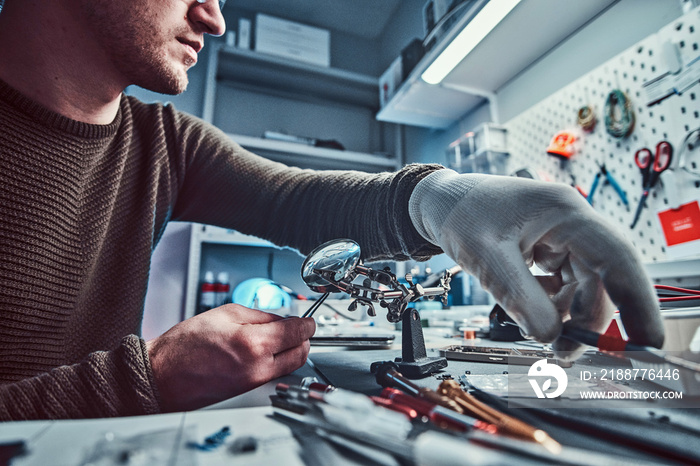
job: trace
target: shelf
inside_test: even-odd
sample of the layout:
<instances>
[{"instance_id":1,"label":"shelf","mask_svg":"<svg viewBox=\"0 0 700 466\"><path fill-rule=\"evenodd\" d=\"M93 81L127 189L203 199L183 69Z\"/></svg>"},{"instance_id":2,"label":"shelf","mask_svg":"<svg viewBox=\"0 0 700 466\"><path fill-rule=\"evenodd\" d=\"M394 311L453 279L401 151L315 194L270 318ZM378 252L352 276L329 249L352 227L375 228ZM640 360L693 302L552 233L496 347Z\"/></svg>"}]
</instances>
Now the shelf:
<instances>
[{"instance_id":1,"label":"shelf","mask_svg":"<svg viewBox=\"0 0 700 466\"><path fill-rule=\"evenodd\" d=\"M327 68L234 47L218 46L218 54L219 66L216 77L217 81L236 83L268 92L272 89L282 90L293 94L371 108L375 110L379 108L378 78L373 77L335 68Z\"/></svg>"},{"instance_id":2,"label":"shelf","mask_svg":"<svg viewBox=\"0 0 700 466\"><path fill-rule=\"evenodd\" d=\"M549 0L523 1L438 85L427 84L419 77L476 14L486 1L480 0L467 7L451 29L425 56L414 69L392 98L377 114L377 119L382 121L435 128L447 128L487 101L495 102L496 92L513 78L569 37L617 0ZM497 114L491 117L498 122Z\"/></svg>"},{"instance_id":3,"label":"shelf","mask_svg":"<svg viewBox=\"0 0 700 466\"><path fill-rule=\"evenodd\" d=\"M368 171L374 171L395 170L399 168L397 159L379 155L315 147L297 143L259 138L235 134L228 134L231 139L250 151L290 165L303 161L305 167L332 169L364 169Z\"/></svg>"},{"instance_id":4,"label":"shelf","mask_svg":"<svg viewBox=\"0 0 700 466\"><path fill-rule=\"evenodd\" d=\"M652 279L661 280L667 280L689 278L695 278L700 277L700 258L689 258L680 260L651 263L644 264L646 269Z\"/></svg>"},{"instance_id":5,"label":"shelf","mask_svg":"<svg viewBox=\"0 0 700 466\"><path fill-rule=\"evenodd\" d=\"M196 240L202 243L233 244L234 245L264 247L269 247L278 248L277 246L265 240L252 236L243 234L237 231L209 225L197 224L193 226L193 231L196 235Z\"/></svg>"}]
</instances>

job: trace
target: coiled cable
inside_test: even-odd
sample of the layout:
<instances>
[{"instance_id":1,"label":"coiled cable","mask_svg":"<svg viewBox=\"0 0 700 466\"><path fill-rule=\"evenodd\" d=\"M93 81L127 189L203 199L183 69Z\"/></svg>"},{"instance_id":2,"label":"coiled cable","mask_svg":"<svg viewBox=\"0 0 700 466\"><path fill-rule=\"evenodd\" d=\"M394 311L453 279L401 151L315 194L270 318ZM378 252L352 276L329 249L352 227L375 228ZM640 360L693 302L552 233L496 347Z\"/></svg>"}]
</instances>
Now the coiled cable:
<instances>
[{"instance_id":1,"label":"coiled cable","mask_svg":"<svg viewBox=\"0 0 700 466\"><path fill-rule=\"evenodd\" d=\"M592 107L587 105L580 108L578 112L577 123L584 131L588 132L592 132L595 127L597 122L595 113Z\"/></svg>"},{"instance_id":2,"label":"coiled cable","mask_svg":"<svg viewBox=\"0 0 700 466\"><path fill-rule=\"evenodd\" d=\"M608 94L605 105L605 124L607 132L612 136L616 138L625 138L632 132L635 121L635 116L631 101L622 90L615 89Z\"/></svg>"}]
</instances>

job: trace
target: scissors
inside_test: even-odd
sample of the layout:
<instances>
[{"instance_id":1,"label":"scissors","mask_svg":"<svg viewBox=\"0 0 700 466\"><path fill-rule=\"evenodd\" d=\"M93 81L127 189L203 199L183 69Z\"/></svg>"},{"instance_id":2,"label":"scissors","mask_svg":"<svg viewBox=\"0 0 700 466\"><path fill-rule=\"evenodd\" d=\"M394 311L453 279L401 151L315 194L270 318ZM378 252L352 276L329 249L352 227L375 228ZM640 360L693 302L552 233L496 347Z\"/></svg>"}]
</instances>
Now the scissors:
<instances>
[{"instance_id":1,"label":"scissors","mask_svg":"<svg viewBox=\"0 0 700 466\"><path fill-rule=\"evenodd\" d=\"M672 159L673 149L670 143L666 141L662 141L657 144L655 153L653 157L651 151L646 148L639 149L635 154L635 164L639 167L642 174L642 180L643 192L632 223L630 228L634 228L639 219L642 210L646 203L646 200L651 189L656 185L661 173L669 167Z\"/></svg>"}]
</instances>

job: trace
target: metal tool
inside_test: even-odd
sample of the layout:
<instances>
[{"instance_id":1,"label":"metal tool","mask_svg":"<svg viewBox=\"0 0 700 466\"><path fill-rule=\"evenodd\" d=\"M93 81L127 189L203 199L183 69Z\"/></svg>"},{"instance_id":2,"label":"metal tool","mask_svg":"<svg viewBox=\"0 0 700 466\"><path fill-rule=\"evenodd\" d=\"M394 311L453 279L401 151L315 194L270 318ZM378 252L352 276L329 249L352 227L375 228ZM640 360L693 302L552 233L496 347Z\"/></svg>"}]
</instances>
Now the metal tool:
<instances>
[{"instance_id":1,"label":"metal tool","mask_svg":"<svg viewBox=\"0 0 700 466\"><path fill-rule=\"evenodd\" d=\"M540 460L547 464L579 465L598 464L635 465L650 464L638 459L627 461L623 458L593 451L563 446L553 451L543 448L541 444L509 436L503 436L488 423L474 424L465 416L417 398L413 398L410 406L385 397L367 397L375 406L362 399L365 395L341 390L337 398L333 395L337 390L322 386L306 392L279 383L275 396L271 396L274 418L290 426L298 440L306 449L318 444L319 437L343 448L359 452L355 447L362 446L363 455L370 463L387 464L378 460L378 455L390 454L402 464L429 464L433 466L448 466L467 463L476 465L515 464L528 460L528 464ZM427 409L431 414L439 413L438 419L451 421L449 426L466 428L448 429L446 434L441 422L433 422L437 429L426 426L425 416L415 412L416 401L423 401L420 411ZM384 407L395 413L386 413Z\"/></svg>"},{"instance_id":2,"label":"metal tool","mask_svg":"<svg viewBox=\"0 0 700 466\"><path fill-rule=\"evenodd\" d=\"M593 205L593 198L599 183L601 176L605 176L606 181L614 188L618 195L621 199L623 203L629 210L629 203L625 192L620 186L613 176L607 169L604 163L602 164L598 163L599 169L595 176L594 180L587 196L588 203Z\"/></svg>"},{"instance_id":3,"label":"metal tool","mask_svg":"<svg viewBox=\"0 0 700 466\"><path fill-rule=\"evenodd\" d=\"M634 229L639 219L640 215L650 191L656 184L662 172L668 168L672 161L673 149L670 143L666 141L662 141L657 144L655 152L653 156L650 150L646 148L639 149L635 154L635 164L639 167L642 174L642 182L643 192L632 223L630 228Z\"/></svg>"},{"instance_id":4,"label":"metal tool","mask_svg":"<svg viewBox=\"0 0 700 466\"><path fill-rule=\"evenodd\" d=\"M458 382L454 380L443 380L437 392L452 399L463 408L466 412L495 426L499 432L512 437L537 443L552 453L560 453L563 447L546 432L490 406L462 389Z\"/></svg>"},{"instance_id":5,"label":"metal tool","mask_svg":"<svg viewBox=\"0 0 700 466\"><path fill-rule=\"evenodd\" d=\"M301 275L304 281L311 290L325 294L301 317L311 317L330 292L345 292L353 299L347 310L355 311L359 305L366 307L368 315L376 316L373 302L388 310L387 321L394 323L402 321L402 357L395 360L408 377L417 378L432 374L447 366L447 360L443 357L433 357L427 356L419 314L415 308L406 313L408 305L424 297L433 298L439 296L445 305L450 288L451 272L447 270L436 286L426 287L414 282L411 274L406 274L405 278L406 284L400 282L388 267L378 271L364 266L360 259L361 252L358 244L350 239L338 239L323 244L310 253L302 265ZM361 284L353 283L360 275L365 277ZM374 281L382 287L373 287ZM371 364L373 368L382 361Z\"/></svg>"},{"instance_id":6,"label":"metal tool","mask_svg":"<svg viewBox=\"0 0 700 466\"><path fill-rule=\"evenodd\" d=\"M465 414L495 426L499 433L516 438L538 443L552 453L559 453L562 446L545 432L487 405L470 394L463 391L457 382L453 380L444 380L437 391L415 385L398 372L395 364L388 362L377 368L376 373L376 380L381 386L397 388L411 395L452 410L460 414Z\"/></svg>"},{"instance_id":7,"label":"metal tool","mask_svg":"<svg viewBox=\"0 0 700 466\"><path fill-rule=\"evenodd\" d=\"M697 150L700 146L700 126L690 131L685 137L680 147L676 164L679 169L683 170L692 175L696 176L700 176L700 172L697 171L697 164L693 162L688 163L688 154L694 150Z\"/></svg>"},{"instance_id":8,"label":"metal tool","mask_svg":"<svg viewBox=\"0 0 700 466\"><path fill-rule=\"evenodd\" d=\"M401 283L388 267L378 271L364 266L360 259L361 250L358 244L351 239L340 239L324 243L309 254L303 264L301 272L303 280L311 290L319 293L344 292L354 298L347 310L354 311L360 305L366 307L369 316L376 316L373 302L388 310L387 321L394 323L401 321L403 314L409 303L414 302L424 297L440 297L445 305L450 287L451 273L447 271L436 287L425 287L413 282L412 274L406 274L405 279L407 285ZM303 317L310 317L318 307L317 305L305 313ZM361 285L352 282L359 276L366 277ZM373 281L386 289L372 288Z\"/></svg>"}]
</instances>

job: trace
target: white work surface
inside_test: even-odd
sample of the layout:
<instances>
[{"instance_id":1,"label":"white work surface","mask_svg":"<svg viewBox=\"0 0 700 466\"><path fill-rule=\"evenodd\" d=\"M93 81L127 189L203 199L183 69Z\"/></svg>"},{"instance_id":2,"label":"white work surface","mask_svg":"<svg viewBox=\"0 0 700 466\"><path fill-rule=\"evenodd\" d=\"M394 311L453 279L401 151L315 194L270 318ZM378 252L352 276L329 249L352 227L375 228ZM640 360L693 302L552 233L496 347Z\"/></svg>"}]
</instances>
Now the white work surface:
<instances>
[{"instance_id":1,"label":"white work surface","mask_svg":"<svg viewBox=\"0 0 700 466\"><path fill-rule=\"evenodd\" d=\"M278 382L298 384L303 377L316 375L311 366L307 365L291 375L276 380L245 394L198 411L157 415L85 420L34 421L0 423L0 444L20 440L26 443L26 454L14 458L10 464L14 466L52 465L57 466L92 465L216 465L220 464L271 465L283 464L291 466L309 464L303 457L310 452L304 451L288 426L272 418L273 411L269 398ZM186 445L191 442L202 444L205 438L217 432L224 426L230 426L231 434L222 447L206 452ZM426 346L436 348L445 345L449 340L441 338L442 333L426 331ZM256 451L241 452L236 443L251 438L257 439ZM313 347L312 353L341 351L345 348ZM392 349L400 348L401 337L399 332ZM333 464L350 464L341 457L336 457ZM304 447L307 451L311 446L306 442Z\"/></svg>"},{"instance_id":2,"label":"white work surface","mask_svg":"<svg viewBox=\"0 0 700 466\"><path fill-rule=\"evenodd\" d=\"M56 421L31 421L0 424L0 443L23 438L27 445L27 454L14 459L11 465L106 465L119 464L138 465L247 464L280 464L291 465L304 464L299 457L300 448L288 427L270 418L272 407L252 407L248 408L197 411L193 412L108 419ZM233 440L251 437L259 440L255 451L236 453L232 451L230 440L225 446L211 451L204 451L187 446L188 442L202 443L204 438L218 431L225 426L230 426ZM141 447L140 442L149 444Z\"/></svg>"},{"instance_id":3,"label":"white work surface","mask_svg":"<svg viewBox=\"0 0 700 466\"><path fill-rule=\"evenodd\" d=\"M278 381L297 386L303 377L328 377L334 385L362 393L376 395L381 389L369 372L369 364L378 360L391 360L400 353L401 337L399 333L394 344L389 349L356 350L344 351L340 348L313 347L311 356L315 369L308 364L291 375L278 379L250 392L204 409L185 413L89 420L37 421L0 423L0 444L20 440L26 443L26 454L13 458L12 466L43 465L224 465L234 464L257 465L344 465L367 464L367 448L354 456L342 448L334 447L306 428L291 429L282 419L274 418L270 398ZM646 461L668 463L663 452L681 451L675 459L699 458L693 449L700 422L695 409L666 409L658 403L644 402L642 410L578 409L565 412L571 419L601 425L614 424L614 431L628 435L634 443L600 434L594 435L553 423L546 424L546 429L570 449L568 457L579 458L572 463L587 463L579 453L605 455L596 464L635 464ZM444 373L467 374L483 377L502 377L508 367L498 364L458 361L451 360ZM459 338L446 338L446 329L424 328L425 343L430 356L435 354L430 350L463 343ZM196 447L208 437L218 432L227 425L231 431L224 444L209 452ZM541 464L541 460L498 450L495 464ZM587 352L569 371L592 370L605 356ZM372 464L398 465L397 460L376 448L371 448ZM416 382L423 386L435 388L439 382L435 377L429 377ZM512 344L484 340L476 343L503 347ZM471 444L470 456L485 452ZM441 456L445 449L437 448ZM657 455L649 458L650 451Z\"/></svg>"}]
</instances>

